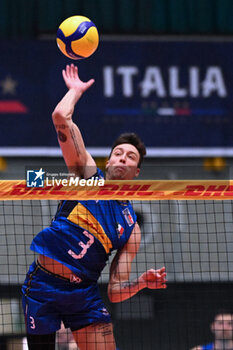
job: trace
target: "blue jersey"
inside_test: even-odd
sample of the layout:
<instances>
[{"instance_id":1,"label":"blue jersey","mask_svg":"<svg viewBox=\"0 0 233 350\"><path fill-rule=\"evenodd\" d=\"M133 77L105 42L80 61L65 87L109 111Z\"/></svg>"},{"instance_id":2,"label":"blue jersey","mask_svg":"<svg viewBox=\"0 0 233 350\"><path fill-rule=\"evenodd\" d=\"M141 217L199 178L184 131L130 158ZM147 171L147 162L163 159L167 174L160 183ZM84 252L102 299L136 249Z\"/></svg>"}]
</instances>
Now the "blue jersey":
<instances>
[{"instance_id":1,"label":"blue jersey","mask_svg":"<svg viewBox=\"0 0 233 350\"><path fill-rule=\"evenodd\" d=\"M214 343L210 343L206 345L204 345L200 348L203 350L214 350Z\"/></svg>"},{"instance_id":2,"label":"blue jersey","mask_svg":"<svg viewBox=\"0 0 233 350\"><path fill-rule=\"evenodd\" d=\"M96 201L92 200L84 201L68 201L66 200L61 202L51 226L39 232L32 242L31 249L36 252L54 259L65 265L83 280L97 281L101 272L105 266L111 251L121 249L127 242L133 230L136 220L136 216L130 202L126 202L111 200L106 201L102 200ZM102 176L99 168L96 176Z\"/></svg>"},{"instance_id":3,"label":"blue jersey","mask_svg":"<svg viewBox=\"0 0 233 350\"><path fill-rule=\"evenodd\" d=\"M214 349L214 345L215 344L212 343L202 346L202 350L213 350Z\"/></svg>"}]
</instances>

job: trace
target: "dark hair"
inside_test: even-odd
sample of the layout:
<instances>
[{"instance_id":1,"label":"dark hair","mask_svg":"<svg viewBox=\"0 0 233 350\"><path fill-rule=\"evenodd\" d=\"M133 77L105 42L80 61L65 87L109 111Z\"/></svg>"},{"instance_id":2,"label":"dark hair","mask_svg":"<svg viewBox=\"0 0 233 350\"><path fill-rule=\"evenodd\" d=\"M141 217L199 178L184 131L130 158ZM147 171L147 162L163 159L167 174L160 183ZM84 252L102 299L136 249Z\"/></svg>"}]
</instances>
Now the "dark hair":
<instances>
[{"instance_id":1,"label":"dark hair","mask_svg":"<svg viewBox=\"0 0 233 350\"><path fill-rule=\"evenodd\" d=\"M225 314L233 314L231 309L229 309L229 307L227 308L220 308L216 310L213 316L213 320L215 320L215 319L218 315Z\"/></svg>"},{"instance_id":2,"label":"dark hair","mask_svg":"<svg viewBox=\"0 0 233 350\"><path fill-rule=\"evenodd\" d=\"M123 133L116 139L112 146L111 151L109 157L110 159L113 150L115 147L121 144L131 144L138 150L140 157L138 165L139 169L140 167L144 157L146 154L146 149L144 143L143 143L138 135L134 133Z\"/></svg>"}]
</instances>

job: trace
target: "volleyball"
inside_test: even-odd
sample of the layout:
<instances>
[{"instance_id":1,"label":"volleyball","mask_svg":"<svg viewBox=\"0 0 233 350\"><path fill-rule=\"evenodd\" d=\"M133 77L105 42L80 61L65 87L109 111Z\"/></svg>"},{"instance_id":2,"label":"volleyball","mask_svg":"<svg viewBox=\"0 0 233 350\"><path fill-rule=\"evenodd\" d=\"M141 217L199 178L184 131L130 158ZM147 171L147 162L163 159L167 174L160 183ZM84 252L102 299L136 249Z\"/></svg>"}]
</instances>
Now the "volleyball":
<instances>
[{"instance_id":1,"label":"volleyball","mask_svg":"<svg viewBox=\"0 0 233 350\"><path fill-rule=\"evenodd\" d=\"M98 31L95 25L89 18L82 16L77 15L68 18L62 22L58 29L57 34L57 44L62 53L71 59L77 60L86 58L93 54L96 50L98 46L99 42L99 38Z\"/></svg>"}]
</instances>

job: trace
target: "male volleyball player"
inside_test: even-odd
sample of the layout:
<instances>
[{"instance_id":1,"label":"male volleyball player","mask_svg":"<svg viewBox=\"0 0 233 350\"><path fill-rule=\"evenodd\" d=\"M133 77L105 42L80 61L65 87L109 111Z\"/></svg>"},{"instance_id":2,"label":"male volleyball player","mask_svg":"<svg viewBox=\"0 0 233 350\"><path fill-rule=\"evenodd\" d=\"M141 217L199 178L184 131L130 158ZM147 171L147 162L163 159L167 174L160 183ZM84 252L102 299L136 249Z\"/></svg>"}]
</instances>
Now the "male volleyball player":
<instances>
[{"instance_id":1,"label":"male volleyball player","mask_svg":"<svg viewBox=\"0 0 233 350\"><path fill-rule=\"evenodd\" d=\"M206 345L203 345L197 346L190 350L233 350L233 315L229 312L225 311L221 311L216 314L213 321L210 326L211 332L212 332L214 336L214 340L213 342Z\"/></svg>"},{"instance_id":2,"label":"male volleyball player","mask_svg":"<svg viewBox=\"0 0 233 350\"><path fill-rule=\"evenodd\" d=\"M60 328L61 320L66 327L71 329L76 342L81 350L85 349L94 350L115 350L115 344L110 316L100 297L97 284L98 279L112 250L118 250L111 264L108 291L109 299L113 302L120 302L131 297L144 288L166 288L166 275L164 266L157 270L151 269L139 276L137 280L129 282L131 264L139 248L140 242L140 230L136 220L136 216L129 201L61 201L54 219L50 227L43 230L35 237L31 245L31 249L39 253L38 261L32 264L27 275L23 288L23 300L29 349L43 349L51 349L55 348L55 332ZM71 63L62 73L68 91L53 112L53 120L65 161L69 170L82 178L99 177L103 176L90 154L86 151L81 134L77 126L73 123L72 118L74 107L84 92L94 83L93 78L85 83L80 80L77 68ZM113 146L106 168L106 179L121 179L130 180L139 175L141 161L145 153L145 146L135 134L124 134L117 139Z\"/></svg>"}]
</instances>

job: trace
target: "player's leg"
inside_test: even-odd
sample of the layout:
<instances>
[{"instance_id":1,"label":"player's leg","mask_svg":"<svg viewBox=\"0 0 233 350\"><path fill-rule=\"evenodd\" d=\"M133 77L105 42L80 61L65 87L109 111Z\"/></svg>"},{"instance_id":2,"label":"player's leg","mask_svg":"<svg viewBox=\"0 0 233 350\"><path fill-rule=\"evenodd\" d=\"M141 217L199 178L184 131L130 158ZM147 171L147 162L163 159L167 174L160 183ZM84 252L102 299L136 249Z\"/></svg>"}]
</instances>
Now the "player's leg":
<instances>
[{"instance_id":1,"label":"player's leg","mask_svg":"<svg viewBox=\"0 0 233 350\"><path fill-rule=\"evenodd\" d=\"M42 350L40 349L47 350L55 350L55 345L56 333L53 333L49 334L41 335L27 334L27 338L28 348L30 350Z\"/></svg>"},{"instance_id":2,"label":"player's leg","mask_svg":"<svg viewBox=\"0 0 233 350\"><path fill-rule=\"evenodd\" d=\"M72 332L75 340L80 350L115 350L116 348L113 332L113 327L112 323L96 323L98 324L93 324L81 329Z\"/></svg>"},{"instance_id":3,"label":"player's leg","mask_svg":"<svg viewBox=\"0 0 233 350\"><path fill-rule=\"evenodd\" d=\"M55 350L55 343L56 331L60 328L61 318L54 305L56 300L58 286L57 281L53 281L52 277L39 270L37 264L33 263L30 267L29 272L28 272L24 283L22 287L23 296L22 297L22 304L24 312L27 339L29 350Z\"/></svg>"},{"instance_id":4,"label":"player's leg","mask_svg":"<svg viewBox=\"0 0 233 350\"><path fill-rule=\"evenodd\" d=\"M102 300L97 283L86 283L85 282L74 285L73 290L71 288L69 294L67 294L69 299L63 296L62 302L64 303L65 311L62 316L62 320L66 328L70 328L73 334L75 340L81 350L115 350L115 342L113 332L113 328L110 315ZM72 303L69 301L72 300Z\"/></svg>"}]
</instances>

